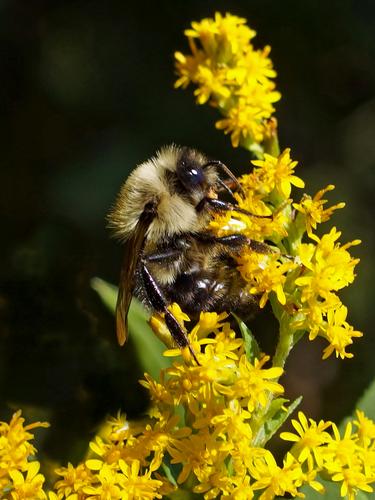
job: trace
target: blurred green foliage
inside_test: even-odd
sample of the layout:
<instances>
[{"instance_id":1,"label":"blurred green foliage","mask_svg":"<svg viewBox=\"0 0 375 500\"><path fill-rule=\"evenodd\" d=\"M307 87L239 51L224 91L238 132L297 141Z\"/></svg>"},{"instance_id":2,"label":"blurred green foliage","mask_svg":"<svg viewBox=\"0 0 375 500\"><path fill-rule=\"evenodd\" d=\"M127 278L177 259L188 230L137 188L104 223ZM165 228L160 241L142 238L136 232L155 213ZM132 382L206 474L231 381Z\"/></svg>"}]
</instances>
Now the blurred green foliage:
<instances>
[{"instance_id":1,"label":"blurred green foliage","mask_svg":"<svg viewBox=\"0 0 375 500\"><path fill-rule=\"evenodd\" d=\"M374 374L373 298L374 266L375 110L375 5L368 1L245 1L171 2L78 1L4 0L0 3L0 54L1 156L0 209L2 225L0 272L0 419L6 419L14 408L24 408L26 416L48 418L53 424L42 449L51 457L62 460L78 458L105 415L121 408L134 418L147 408L146 396L136 380L143 376L132 339L123 350L116 345L113 319L89 284L95 275L115 284L118 279L122 248L110 239L104 218L122 182L136 164L151 156L159 146L172 142L198 147L213 157L220 158L239 174L249 169L248 153L231 148L229 139L214 129L215 110L194 105L191 93L173 91L173 50L186 48L182 32L192 20L227 10L246 18L258 34L254 45L270 44L283 98L277 105L281 147L290 146L310 193L332 182L338 186L330 200L347 202L347 208L332 219L343 231L343 241L361 238L364 244L353 252L362 259L356 283L343 296L349 306L351 323L366 334L353 348L354 360L320 362L321 346L302 341L290 359L285 380L290 400L304 393L303 407L312 417L338 420L349 413L358 396ZM251 326L262 346L273 345L266 313Z\"/></svg>"}]
</instances>

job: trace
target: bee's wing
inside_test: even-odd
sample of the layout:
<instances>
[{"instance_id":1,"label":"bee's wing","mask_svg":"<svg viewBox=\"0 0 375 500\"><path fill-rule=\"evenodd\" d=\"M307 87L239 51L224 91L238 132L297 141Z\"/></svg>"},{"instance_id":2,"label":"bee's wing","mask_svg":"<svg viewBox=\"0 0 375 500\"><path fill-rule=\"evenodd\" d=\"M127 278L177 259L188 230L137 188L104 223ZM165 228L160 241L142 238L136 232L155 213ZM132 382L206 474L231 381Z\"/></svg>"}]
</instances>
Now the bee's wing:
<instances>
[{"instance_id":1,"label":"bee's wing","mask_svg":"<svg viewBox=\"0 0 375 500\"><path fill-rule=\"evenodd\" d=\"M132 236L127 242L125 247L120 279L116 308L116 327L118 343L122 346L126 341L128 336L127 317L132 297L134 286L135 274L137 266L143 250L147 230L151 221L150 217L141 217Z\"/></svg>"}]
</instances>

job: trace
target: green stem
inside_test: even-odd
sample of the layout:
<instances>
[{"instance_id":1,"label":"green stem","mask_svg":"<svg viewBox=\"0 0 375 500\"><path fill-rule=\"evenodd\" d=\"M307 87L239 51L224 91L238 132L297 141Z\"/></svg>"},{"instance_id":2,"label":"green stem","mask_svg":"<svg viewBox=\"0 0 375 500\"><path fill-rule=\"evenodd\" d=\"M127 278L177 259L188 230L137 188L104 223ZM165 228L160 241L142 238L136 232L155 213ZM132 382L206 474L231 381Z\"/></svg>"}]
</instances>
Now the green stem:
<instances>
[{"instance_id":1,"label":"green stem","mask_svg":"<svg viewBox=\"0 0 375 500\"><path fill-rule=\"evenodd\" d=\"M262 145L258 143L253 142L251 139L242 139L240 143L240 146L249 151L256 159L260 160L264 159L264 150Z\"/></svg>"},{"instance_id":2,"label":"green stem","mask_svg":"<svg viewBox=\"0 0 375 500\"><path fill-rule=\"evenodd\" d=\"M272 363L274 367L284 367L287 358L289 354L295 343L294 340L294 335L292 331L290 331L290 327L287 315L283 307L279 302L275 294L270 294L270 301L272 308L273 313L280 325L278 342L276 348L275 353L272 359Z\"/></svg>"},{"instance_id":3,"label":"green stem","mask_svg":"<svg viewBox=\"0 0 375 500\"><path fill-rule=\"evenodd\" d=\"M273 367L280 367L284 368L286 360L290 352L294 345L294 335L289 331L281 326L280 331L279 338L275 353L272 360Z\"/></svg>"},{"instance_id":4,"label":"green stem","mask_svg":"<svg viewBox=\"0 0 375 500\"><path fill-rule=\"evenodd\" d=\"M294 344L293 335L287 328L282 328L284 327L278 310L275 315L280 320L280 329L279 338L275 353L272 360L273 367L284 367L286 360ZM273 392L269 392L266 405L253 416L253 428L254 436L252 446L263 446L267 440L267 436L265 432L264 421L275 396ZM272 305L274 309L274 304L272 304Z\"/></svg>"}]
</instances>

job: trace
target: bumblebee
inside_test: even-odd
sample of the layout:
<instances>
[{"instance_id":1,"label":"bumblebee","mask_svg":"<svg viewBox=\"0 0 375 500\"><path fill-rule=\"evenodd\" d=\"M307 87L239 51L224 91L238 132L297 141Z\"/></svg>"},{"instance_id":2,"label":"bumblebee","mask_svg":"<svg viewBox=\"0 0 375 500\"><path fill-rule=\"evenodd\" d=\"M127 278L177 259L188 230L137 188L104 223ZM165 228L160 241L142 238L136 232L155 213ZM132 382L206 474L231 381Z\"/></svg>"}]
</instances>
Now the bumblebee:
<instances>
[{"instance_id":1,"label":"bumblebee","mask_svg":"<svg viewBox=\"0 0 375 500\"><path fill-rule=\"evenodd\" d=\"M257 298L250 294L237 268L235 257L244 245L248 245L256 251L263 251L260 243L250 240L240 233L219 237L208 230L209 223L215 213L226 211L247 212L228 202L219 199L219 194L226 190L233 196L233 190L241 188L235 176L222 162L210 159L195 149L172 145L163 148L152 158L136 167L122 186L114 206L108 218L115 235L125 244L116 311L116 324L118 343L123 346L128 336L127 315L133 294L149 309L164 314L166 324L176 344L181 348L188 346L195 358L186 333L167 306L176 301L192 319L198 319L200 311L232 311L244 319L250 316L257 307Z\"/></svg>"}]
</instances>

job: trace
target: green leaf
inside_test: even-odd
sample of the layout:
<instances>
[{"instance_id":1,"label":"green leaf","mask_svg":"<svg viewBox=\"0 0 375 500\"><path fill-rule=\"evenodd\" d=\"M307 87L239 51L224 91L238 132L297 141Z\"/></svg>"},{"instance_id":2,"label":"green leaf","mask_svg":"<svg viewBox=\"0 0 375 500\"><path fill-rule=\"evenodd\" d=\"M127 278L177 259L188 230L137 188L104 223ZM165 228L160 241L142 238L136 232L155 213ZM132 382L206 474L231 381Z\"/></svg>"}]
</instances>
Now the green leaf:
<instances>
[{"instance_id":1,"label":"green leaf","mask_svg":"<svg viewBox=\"0 0 375 500\"><path fill-rule=\"evenodd\" d=\"M375 379L365 391L357 403L355 409L361 409L369 419L375 420ZM340 424L339 427L340 432L344 432L348 422L353 420L356 416L355 410L354 410L352 415L345 417Z\"/></svg>"},{"instance_id":2,"label":"green leaf","mask_svg":"<svg viewBox=\"0 0 375 500\"><path fill-rule=\"evenodd\" d=\"M277 398L273 400L266 414L263 419L264 423L257 436L255 445L260 446L264 446L274 435L299 405L302 400L302 396L300 396L287 407L286 412L284 405L288 400L281 398Z\"/></svg>"},{"instance_id":3,"label":"green leaf","mask_svg":"<svg viewBox=\"0 0 375 500\"><path fill-rule=\"evenodd\" d=\"M302 395L296 399L287 407L286 412L283 406L286 401L282 398L278 398L273 401L271 405L270 409L266 416L265 428L266 432L266 442L276 433L283 424L300 404L302 400ZM282 404L281 403L277 400L281 400ZM273 407L273 402L275 404Z\"/></svg>"},{"instance_id":4,"label":"green leaf","mask_svg":"<svg viewBox=\"0 0 375 500\"><path fill-rule=\"evenodd\" d=\"M311 486L306 485L299 489L299 491L305 494L305 498L309 500L336 500L341 498L340 491L341 486L341 482L335 482L322 479L320 475L317 475L316 480L322 484L326 490L322 495L310 487ZM356 496L356 500L374 500L375 496L375 493L368 493L357 489Z\"/></svg>"},{"instance_id":5,"label":"green leaf","mask_svg":"<svg viewBox=\"0 0 375 500\"><path fill-rule=\"evenodd\" d=\"M356 407L364 412L368 418L375 420L375 379L364 392L364 393L357 403Z\"/></svg>"},{"instance_id":6,"label":"green leaf","mask_svg":"<svg viewBox=\"0 0 375 500\"><path fill-rule=\"evenodd\" d=\"M330 481L324 480L318 475L315 480L316 480L324 486L325 492L322 494L316 491L308 485L303 486L299 491L305 494L306 499L313 500L337 500L341 498L340 491L341 483L335 483Z\"/></svg>"},{"instance_id":7,"label":"green leaf","mask_svg":"<svg viewBox=\"0 0 375 500\"><path fill-rule=\"evenodd\" d=\"M118 290L117 287L97 277L91 278L91 286L99 295L102 301L107 308L114 314L116 308L117 294Z\"/></svg>"},{"instance_id":8,"label":"green leaf","mask_svg":"<svg viewBox=\"0 0 375 500\"><path fill-rule=\"evenodd\" d=\"M164 462L162 462L162 468L166 477L173 485L177 487L178 486L175 478L172 473L170 466Z\"/></svg>"},{"instance_id":9,"label":"green leaf","mask_svg":"<svg viewBox=\"0 0 375 500\"><path fill-rule=\"evenodd\" d=\"M172 500L202 500L203 496L200 494L193 493L192 491L183 489L180 486L179 489L168 494L166 498L168 498Z\"/></svg>"},{"instance_id":10,"label":"green leaf","mask_svg":"<svg viewBox=\"0 0 375 500\"><path fill-rule=\"evenodd\" d=\"M135 347L139 361L143 370L151 375L155 379L159 379L160 370L170 365L168 359L163 356L163 352L167 349L164 345L155 335L148 324L149 314L138 300L133 298L129 309L128 318L129 335ZM98 293L104 304L113 314L115 312L117 297L117 287L95 276L91 281L92 288Z\"/></svg>"},{"instance_id":11,"label":"green leaf","mask_svg":"<svg viewBox=\"0 0 375 500\"><path fill-rule=\"evenodd\" d=\"M307 330L297 330L293 335L293 345L297 344L302 338L305 335L306 331Z\"/></svg>"},{"instance_id":12,"label":"green leaf","mask_svg":"<svg viewBox=\"0 0 375 500\"><path fill-rule=\"evenodd\" d=\"M232 315L235 319L238 324L242 336L244 341L246 355L248 360L253 363L255 358L260 359L260 349L258 344L254 336L251 331L248 327L239 317L232 313Z\"/></svg>"},{"instance_id":13,"label":"green leaf","mask_svg":"<svg viewBox=\"0 0 375 500\"><path fill-rule=\"evenodd\" d=\"M322 495L307 485L303 486L299 491L305 494L305 498L309 500L336 500L341 498L340 491L341 486L341 482L336 482L330 481L323 479L319 475L315 478L319 482L325 487L325 491ZM357 490L356 496L356 500L373 500L375 497L374 493L369 493Z\"/></svg>"},{"instance_id":14,"label":"green leaf","mask_svg":"<svg viewBox=\"0 0 375 500\"><path fill-rule=\"evenodd\" d=\"M360 491L357 493L356 500L374 500L375 498L375 493L365 493L362 491Z\"/></svg>"}]
</instances>

